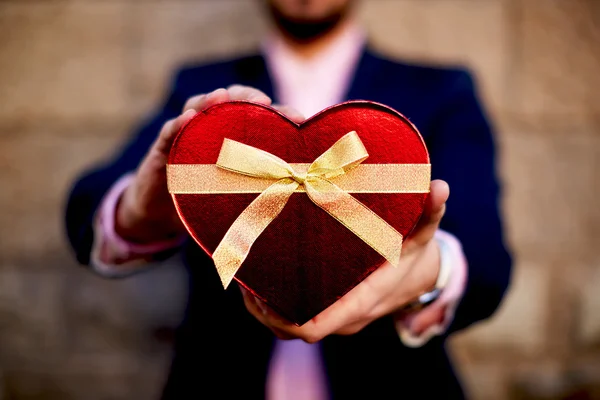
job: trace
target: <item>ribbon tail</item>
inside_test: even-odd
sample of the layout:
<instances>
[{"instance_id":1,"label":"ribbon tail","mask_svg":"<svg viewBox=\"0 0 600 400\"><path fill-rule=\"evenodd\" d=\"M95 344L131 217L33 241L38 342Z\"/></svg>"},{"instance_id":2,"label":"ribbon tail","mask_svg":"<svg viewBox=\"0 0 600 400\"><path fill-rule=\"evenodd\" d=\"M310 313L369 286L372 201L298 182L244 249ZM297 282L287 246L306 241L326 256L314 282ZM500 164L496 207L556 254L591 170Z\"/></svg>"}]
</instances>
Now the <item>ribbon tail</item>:
<instances>
[{"instance_id":1,"label":"ribbon tail","mask_svg":"<svg viewBox=\"0 0 600 400\"><path fill-rule=\"evenodd\" d=\"M267 227L279 214L286 204L289 198L299 184L292 179L286 178L278 181L270 186L257 197L238 217L231 226L212 255L218 273L224 288L228 287L239 268L249 253L252 245Z\"/></svg>"},{"instance_id":2,"label":"ribbon tail","mask_svg":"<svg viewBox=\"0 0 600 400\"><path fill-rule=\"evenodd\" d=\"M336 219L381 255L394 266L399 266L403 237L399 232L358 200L329 181L318 177L311 177L305 185L307 193L313 202Z\"/></svg>"}]
</instances>

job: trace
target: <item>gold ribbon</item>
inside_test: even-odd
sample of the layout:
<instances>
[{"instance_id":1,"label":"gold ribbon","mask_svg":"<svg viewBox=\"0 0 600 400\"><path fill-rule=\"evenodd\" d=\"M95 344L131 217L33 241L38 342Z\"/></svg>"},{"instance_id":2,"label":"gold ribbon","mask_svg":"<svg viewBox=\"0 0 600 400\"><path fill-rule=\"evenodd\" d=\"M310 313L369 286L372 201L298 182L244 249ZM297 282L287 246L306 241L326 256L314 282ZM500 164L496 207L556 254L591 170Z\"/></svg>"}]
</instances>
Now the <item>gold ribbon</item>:
<instances>
[{"instance_id":1,"label":"gold ribbon","mask_svg":"<svg viewBox=\"0 0 600 400\"><path fill-rule=\"evenodd\" d=\"M173 194L192 193L261 193L258 197L238 216L212 255L224 288L228 286L248 254L252 245L264 230L281 212L293 192L305 192L314 203L332 216L395 266L399 263L403 238L400 233L349 193L429 193L430 164L361 164L369 155L356 132L352 131L341 138L311 164L290 164L268 152L228 139L224 140L216 165L192 164L167 164L168 191Z\"/></svg>"}]
</instances>

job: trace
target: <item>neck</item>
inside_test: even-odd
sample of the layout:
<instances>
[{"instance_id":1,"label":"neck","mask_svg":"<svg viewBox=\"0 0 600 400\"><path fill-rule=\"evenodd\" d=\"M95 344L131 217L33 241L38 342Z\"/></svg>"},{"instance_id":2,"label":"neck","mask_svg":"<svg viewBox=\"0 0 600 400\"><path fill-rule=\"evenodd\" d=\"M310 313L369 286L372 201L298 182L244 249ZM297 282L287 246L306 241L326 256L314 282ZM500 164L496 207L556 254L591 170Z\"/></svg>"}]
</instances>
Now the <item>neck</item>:
<instances>
[{"instance_id":1,"label":"neck","mask_svg":"<svg viewBox=\"0 0 600 400\"><path fill-rule=\"evenodd\" d=\"M353 20L349 17L346 17L330 30L310 40L298 40L283 30L279 27L277 28L280 34L287 46L294 54L300 58L307 59L313 58L330 45L354 24Z\"/></svg>"}]
</instances>

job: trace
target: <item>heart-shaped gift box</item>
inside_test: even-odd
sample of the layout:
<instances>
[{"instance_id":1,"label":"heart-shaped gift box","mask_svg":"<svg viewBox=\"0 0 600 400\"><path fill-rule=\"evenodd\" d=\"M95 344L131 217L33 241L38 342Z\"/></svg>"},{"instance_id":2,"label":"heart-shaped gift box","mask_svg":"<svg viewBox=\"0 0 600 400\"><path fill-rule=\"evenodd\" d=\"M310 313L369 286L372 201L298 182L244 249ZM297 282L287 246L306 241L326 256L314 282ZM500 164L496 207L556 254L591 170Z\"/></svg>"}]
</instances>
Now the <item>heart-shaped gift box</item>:
<instances>
[{"instance_id":1,"label":"heart-shaped gift box","mask_svg":"<svg viewBox=\"0 0 600 400\"><path fill-rule=\"evenodd\" d=\"M350 101L328 108L300 124L296 124L274 109L250 102L235 101L218 104L198 113L181 129L172 146L167 167L168 184L178 213L192 238L212 257L225 287L234 279L291 322L302 325L342 297L386 261L397 264L403 239L411 232L422 214L430 183L429 153L419 132L404 116L387 106L367 101Z\"/></svg>"}]
</instances>

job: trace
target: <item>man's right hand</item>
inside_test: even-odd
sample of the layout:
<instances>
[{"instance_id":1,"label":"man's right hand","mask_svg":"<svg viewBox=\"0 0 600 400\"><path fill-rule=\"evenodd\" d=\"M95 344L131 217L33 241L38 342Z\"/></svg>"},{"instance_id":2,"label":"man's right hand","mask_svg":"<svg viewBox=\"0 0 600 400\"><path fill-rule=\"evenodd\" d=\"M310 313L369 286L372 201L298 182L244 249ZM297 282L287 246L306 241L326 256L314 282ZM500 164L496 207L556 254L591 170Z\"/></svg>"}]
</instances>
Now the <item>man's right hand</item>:
<instances>
[{"instance_id":1,"label":"man's right hand","mask_svg":"<svg viewBox=\"0 0 600 400\"><path fill-rule=\"evenodd\" d=\"M177 214L171 197L167 190L166 166L171 146L180 128L192 118L196 113L216 104L233 100L246 100L266 105L271 105L271 100L265 93L253 88L234 84L226 89L218 89L208 94L204 94L192 97L187 101L180 116L165 123L162 128L157 138L142 161L131 184L125 191L119 202L115 215L115 232L126 240L134 243L145 244L174 238L185 233L185 229ZM291 119L300 123L304 118L297 112L284 106L273 106L286 114Z\"/></svg>"}]
</instances>

